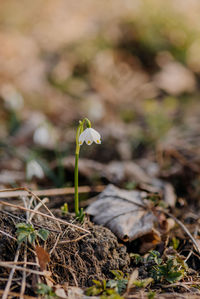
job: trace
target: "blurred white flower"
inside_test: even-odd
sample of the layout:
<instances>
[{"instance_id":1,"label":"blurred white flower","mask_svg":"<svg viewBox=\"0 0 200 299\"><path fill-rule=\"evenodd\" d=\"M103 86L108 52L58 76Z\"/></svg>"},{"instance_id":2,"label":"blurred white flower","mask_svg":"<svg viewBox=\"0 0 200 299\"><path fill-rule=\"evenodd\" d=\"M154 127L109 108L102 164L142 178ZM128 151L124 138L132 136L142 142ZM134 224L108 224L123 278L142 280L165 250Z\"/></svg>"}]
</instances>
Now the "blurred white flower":
<instances>
[{"instance_id":1,"label":"blurred white flower","mask_svg":"<svg viewBox=\"0 0 200 299\"><path fill-rule=\"evenodd\" d=\"M86 144L90 145L94 142L98 144L101 144L101 139L100 141L101 137L100 134L95 130L92 128L88 128L86 129L80 134L79 139L79 145L82 145L85 140Z\"/></svg>"},{"instance_id":2,"label":"blurred white flower","mask_svg":"<svg viewBox=\"0 0 200 299\"><path fill-rule=\"evenodd\" d=\"M18 111L22 109L24 104L24 100L22 96L15 88L15 87L9 84L6 84L2 86L0 93L3 98L5 103L5 107L10 110L13 110Z\"/></svg>"},{"instance_id":3,"label":"blurred white flower","mask_svg":"<svg viewBox=\"0 0 200 299\"><path fill-rule=\"evenodd\" d=\"M35 130L33 137L33 139L35 143L40 145L44 145L48 144L48 143L50 139L50 131L48 127L44 125L40 126Z\"/></svg>"},{"instance_id":4,"label":"blurred white flower","mask_svg":"<svg viewBox=\"0 0 200 299\"><path fill-rule=\"evenodd\" d=\"M44 173L42 168L38 162L34 160L32 160L27 163L26 172L27 179L30 180L34 177L41 179L44 177Z\"/></svg>"}]
</instances>

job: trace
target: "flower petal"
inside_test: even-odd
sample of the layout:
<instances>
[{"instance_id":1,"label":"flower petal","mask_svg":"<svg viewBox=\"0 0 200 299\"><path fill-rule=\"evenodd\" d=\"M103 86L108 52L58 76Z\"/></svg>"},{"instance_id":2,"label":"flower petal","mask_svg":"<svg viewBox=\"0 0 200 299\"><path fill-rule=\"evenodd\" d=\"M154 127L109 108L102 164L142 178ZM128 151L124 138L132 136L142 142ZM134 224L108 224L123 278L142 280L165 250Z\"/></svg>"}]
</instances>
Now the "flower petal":
<instances>
[{"instance_id":1,"label":"flower petal","mask_svg":"<svg viewBox=\"0 0 200 299\"><path fill-rule=\"evenodd\" d=\"M82 145L84 143L85 139L86 130L85 130L80 134L79 139L79 145Z\"/></svg>"},{"instance_id":2,"label":"flower petal","mask_svg":"<svg viewBox=\"0 0 200 299\"><path fill-rule=\"evenodd\" d=\"M91 145L92 144L94 140L93 141L93 137L91 133L91 128L88 128L84 131L86 132L85 135L85 142L89 145Z\"/></svg>"},{"instance_id":3,"label":"flower petal","mask_svg":"<svg viewBox=\"0 0 200 299\"><path fill-rule=\"evenodd\" d=\"M100 134L95 130L91 128L90 131L90 135L91 133L94 142L98 144L101 144L101 139L100 141L101 137Z\"/></svg>"}]
</instances>

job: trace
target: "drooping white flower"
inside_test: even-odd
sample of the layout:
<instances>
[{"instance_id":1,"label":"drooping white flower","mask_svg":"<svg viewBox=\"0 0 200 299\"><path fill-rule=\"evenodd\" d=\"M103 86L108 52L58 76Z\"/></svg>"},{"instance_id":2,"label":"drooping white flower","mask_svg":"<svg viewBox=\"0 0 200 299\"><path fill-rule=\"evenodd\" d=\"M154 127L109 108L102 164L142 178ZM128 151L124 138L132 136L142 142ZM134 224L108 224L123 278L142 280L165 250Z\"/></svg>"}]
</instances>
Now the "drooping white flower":
<instances>
[{"instance_id":1,"label":"drooping white flower","mask_svg":"<svg viewBox=\"0 0 200 299\"><path fill-rule=\"evenodd\" d=\"M27 163L26 172L27 179L30 180L34 177L41 179L44 177L44 172L42 168L39 163L35 160L32 160Z\"/></svg>"},{"instance_id":2,"label":"drooping white flower","mask_svg":"<svg viewBox=\"0 0 200 299\"><path fill-rule=\"evenodd\" d=\"M101 137L100 134L95 130L92 128L88 128L86 129L80 134L79 139L79 145L82 145L84 142L84 140L86 144L90 145L94 142L98 144L101 144L101 139L100 141Z\"/></svg>"}]
</instances>

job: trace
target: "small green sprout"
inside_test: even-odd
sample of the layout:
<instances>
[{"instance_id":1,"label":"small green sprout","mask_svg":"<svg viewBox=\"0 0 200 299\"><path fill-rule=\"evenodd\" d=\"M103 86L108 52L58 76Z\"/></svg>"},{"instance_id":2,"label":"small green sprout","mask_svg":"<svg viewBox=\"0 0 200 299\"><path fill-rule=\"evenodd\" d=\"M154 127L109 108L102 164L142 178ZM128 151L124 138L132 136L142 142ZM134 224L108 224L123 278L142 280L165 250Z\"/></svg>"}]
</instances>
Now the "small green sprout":
<instances>
[{"instance_id":1,"label":"small green sprout","mask_svg":"<svg viewBox=\"0 0 200 299\"><path fill-rule=\"evenodd\" d=\"M69 204L65 203L64 204L61 208L62 214L63 216L67 214L69 210L68 209L68 205Z\"/></svg>"},{"instance_id":2,"label":"small green sprout","mask_svg":"<svg viewBox=\"0 0 200 299\"><path fill-rule=\"evenodd\" d=\"M116 292L114 288L111 288L107 285L106 280L98 281L97 280L93 280L94 285L90 287L86 290L86 295L89 296L96 296L100 295L100 298L103 299L123 299L123 297L122 297Z\"/></svg>"},{"instance_id":3,"label":"small green sprout","mask_svg":"<svg viewBox=\"0 0 200 299\"><path fill-rule=\"evenodd\" d=\"M136 265L140 264L138 263L143 263L144 262L144 258L139 254L134 253L130 253L130 256L133 260Z\"/></svg>"},{"instance_id":4,"label":"small green sprout","mask_svg":"<svg viewBox=\"0 0 200 299\"><path fill-rule=\"evenodd\" d=\"M140 280L136 280L133 282L133 286L134 285L137 287L141 288L145 288L151 283L154 281L153 278L149 277L151 278L148 278Z\"/></svg>"},{"instance_id":5,"label":"small green sprout","mask_svg":"<svg viewBox=\"0 0 200 299\"><path fill-rule=\"evenodd\" d=\"M176 237L173 237L172 239L172 243L173 249L177 250L179 246L180 242Z\"/></svg>"},{"instance_id":6,"label":"small green sprout","mask_svg":"<svg viewBox=\"0 0 200 299\"><path fill-rule=\"evenodd\" d=\"M156 294L156 292L154 292L150 291L149 293L148 291L147 298L150 299L154 299L154 298Z\"/></svg>"},{"instance_id":7,"label":"small green sprout","mask_svg":"<svg viewBox=\"0 0 200 299\"><path fill-rule=\"evenodd\" d=\"M74 176L75 196L75 213L77 218L82 222L84 218L83 208L80 212L79 210L79 206L78 187L78 165L79 157L80 147L84 142L84 140L87 145L91 145L94 142L98 144L101 144L101 137L99 133L91 127L91 122L86 118L85 118L81 121L79 121L79 125L77 129L76 136L76 142L75 161L75 169ZM86 128L84 131L84 126L86 126Z\"/></svg>"},{"instance_id":8,"label":"small green sprout","mask_svg":"<svg viewBox=\"0 0 200 299\"><path fill-rule=\"evenodd\" d=\"M116 277L112 280L109 280L107 283L107 287L109 287L113 289L119 294L121 295L125 290L127 286L128 282L128 275L125 275L122 271L118 270L110 270L110 272Z\"/></svg>"},{"instance_id":9,"label":"small green sprout","mask_svg":"<svg viewBox=\"0 0 200 299\"><path fill-rule=\"evenodd\" d=\"M153 278L155 282L159 282L166 281L170 283L174 283L178 281L184 277L186 273L187 267L187 266L184 262L180 257L179 255L170 255L166 257L166 260L161 259L155 251L153 251L149 254L152 256L152 252L153 252L154 258L155 265L151 268L150 273L151 277ZM157 255L157 257L154 256ZM151 260L151 259L152 258L148 259Z\"/></svg>"},{"instance_id":10,"label":"small green sprout","mask_svg":"<svg viewBox=\"0 0 200 299\"><path fill-rule=\"evenodd\" d=\"M17 225L16 223L17 232L16 230L18 243L23 243L21 242L27 241L32 244L34 243L37 237L41 238L44 241L46 241L48 237L49 233L49 231L45 229L43 229L35 230L35 229L31 224L27 223L18 223Z\"/></svg>"},{"instance_id":11,"label":"small green sprout","mask_svg":"<svg viewBox=\"0 0 200 299\"><path fill-rule=\"evenodd\" d=\"M99 298L104 299L123 299L122 295L126 289L128 282L128 275L119 270L110 270L110 271L115 277L115 278L106 282L106 280L98 281L93 279L94 285L90 287L86 290L86 295L89 296L96 296L100 295L101 297Z\"/></svg>"},{"instance_id":12,"label":"small green sprout","mask_svg":"<svg viewBox=\"0 0 200 299\"><path fill-rule=\"evenodd\" d=\"M46 299L51 299L57 297L57 296L53 290L52 289L52 288L45 284L41 283L40 283L36 286L38 287L37 292L37 294L41 295Z\"/></svg>"}]
</instances>

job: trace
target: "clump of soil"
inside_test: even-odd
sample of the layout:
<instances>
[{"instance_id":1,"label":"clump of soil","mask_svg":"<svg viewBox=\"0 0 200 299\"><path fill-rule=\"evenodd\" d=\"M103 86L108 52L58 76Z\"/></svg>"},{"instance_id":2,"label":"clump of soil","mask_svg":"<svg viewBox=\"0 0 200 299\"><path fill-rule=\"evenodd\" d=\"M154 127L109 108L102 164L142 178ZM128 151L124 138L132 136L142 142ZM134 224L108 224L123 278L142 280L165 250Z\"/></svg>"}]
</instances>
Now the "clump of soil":
<instances>
[{"instance_id":1,"label":"clump of soil","mask_svg":"<svg viewBox=\"0 0 200 299\"><path fill-rule=\"evenodd\" d=\"M77 229L61 225L62 231L61 235L58 234L58 227L55 221L50 221L38 215L34 215L35 229L39 225L51 231L46 244L39 240L41 246L45 247L49 253L53 247L55 247L50 256L50 262L47 267L47 270L51 271L53 282L61 284L68 283L68 285L76 285L82 287L86 287L91 285L93 279L107 279L112 278L112 274L109 270L120 270L124 272L129 272L130 258L124 245L118 243L116 236L107 228L93 224L90 220L86 218L82 226L91 233L87 234ZM0 228L15 237L15 223L24 222L25 214L10 213L10 216L5 216L4 212L0 212ZM13 261L17 247L16 241L0 234L0 250L1 260L6 261ZM70 213L62 219L80 226L80 223L76 222ZM0 269L1 276L8 277L10 269ZM28 250L28 261L35 261L35 257L32 251ZM32 277L36 274L31 274L28 278L28 284L33 287L33 281L37 280ZM24 246L21 248L19 260L23 261ZM61 218L60 211L54 211L54 215ZM22 273L16 271L15 278L21 277ZM5 280L0 286L0 288L5 288ZM15 291L19 288L16 286ZM32 246L28 245L29 249Z\"/></svg>"},{"instance_id":2,"label":"clump of soil","mask_svg":"<svg viewBox=\"0 0 200 299\"><path fill-rule=\"evenodd\" d=\"M58 245L51 257L52 262L51 262L50 266L55 278L58 283L63 283L68 281L70 285L77 285L82 287L91 285L93 279L108 279L112 277L110 270L114 270L117 269L125 272L129 272L130 258L124 245L118 243L116 236L108 229L99 225L95 225L87 219L84 221L84 228L90 231L90 234L78 241L73 241L80 237L80 232L76 230L68 229L65 235L65 239L67 243ZM68 217L68 221L73 217Z\"/></svg>"}]
</instances>

